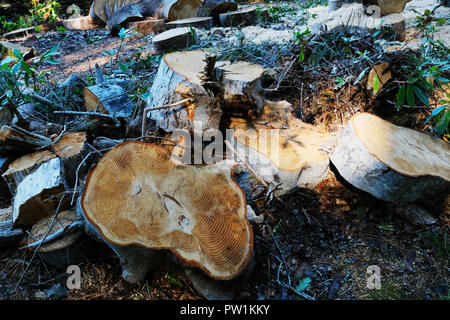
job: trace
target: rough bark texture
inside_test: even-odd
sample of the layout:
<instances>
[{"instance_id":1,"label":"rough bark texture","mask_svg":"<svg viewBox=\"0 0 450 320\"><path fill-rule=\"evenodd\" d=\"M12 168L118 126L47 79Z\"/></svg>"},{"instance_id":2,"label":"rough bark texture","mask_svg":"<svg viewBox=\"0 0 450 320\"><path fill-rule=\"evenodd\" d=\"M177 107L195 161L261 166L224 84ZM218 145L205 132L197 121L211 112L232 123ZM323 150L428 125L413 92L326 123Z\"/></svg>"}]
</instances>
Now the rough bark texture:
<instances>
[{"instance_id":1,"label":"rough bark texture","mask_svg":"<svg viewBox=\"0 0 450 320\"><path fill-rule=\"evenodd\" d=\"M132 114L133 104L129 98L128 94L121 86L112 84L105 84L103 85L98 85L85 87L84 91L84 95L86 110L95 112L106 113L116 118L119 117L128 117Z\"/></svg>"},{"instance_id":2,"label":"rough bark texture","mask_svg":"<svg viewBox=\"0 0 450 320\"><path fill-rule=\"evenodd\" d=\"M398 41L404 41L406 36L406 28L405 17L401 14L395 13L391 13L393 14L386 15L382 20L383 24L382 25L386 32L385 37L393 37Z\"/></svg>"},{"instance_id":3,"label":"rough bark texture","mask_svg":"<svg viewBox=\"0 0 450 320\"><path fill-rule=\"evenodd\" d=\"M27 36L34 33L35 31L35 27L26 27L28 28L23 28L13 31L7 33L3 35L3 38L8 39L6 40L11 40Z\"/></svg>"},{"instance_id":4,"label":"rough bark texture","mask_svg":"<svg viewBox=\"0 0 450 320\"><path fill-rule=\"evenodd\" d=\"M37 55L37 53L35 49L27 47L25 47L15 43L4 41L0 41L0 57L10 56L14 56L13 53L16 48L22 55L23 55L24 59L29 59Z\"/></svg>"},{"instance_id":5,"label":"rough bark texture","mask_svg":"<svg viewBox=\"0 0 450 320\"><path fill-rule=\"evenodd\" d=\"M257 20L256 8L250 8L239 11L234 11L226 13L219 14L219 18L221 26L225 27L229 27L248 26L254 24Z\"/></svg>"},{"instance_id":6,"label":"rough bark texture","mask_svg":"<svg viewBox=\"0 0 450 320\"><path fill-rule=\"evenodd\" d=\"M162 53L169 50L178 50L186 48L191 45L195 42L194 36L191 32L189 28L176 28L174 29L168 30L159 34L153 38L153 44L157 52Z\"/></svg>"},{"instance_id":7,"label":"rough bark texture","mask_svg":"<svg viewBox=\"0 0 450 320\"><path fill-rule=\"evenodd\" d=\"M201 0L163 0L163 12L164 18L169 21L173 21L193 17L197 17L197 11L201 4Z\"/></svg>"},{"instance_id":8,"label":"rough bark texture","mask_svg":"<svg viewBox=\"0 0 450 320\"><path fill-rule=\"evenodd\" d=\"M441 190L448 189L449 183L442 178L428 175L415 177L404 175L394 170L378 159L375 155L371 154L361 140L356 136L352 122L350 121L346 128L338 134L336 146L330 155L330 160L343 178L356 187L369 193L379 199L400 204L408 203L423 199L431 198Z\"/></svg>"},{"instance_id":9,"label":"rough bark texture","mask_svg":"<svg viewBox=\"0 0 450 320\"><path fill-rule=\"evenodd\" d=\"M213 27L213 19L210 17L196 17L192 18L188 18L174 21L166 23L166 28L169 29L177 28L182 27L191 27L207 29L208 30Z\"/></svg>"},{"instance_id":10,"label":"rough bark texture","mask_svg":"<svg viewBox=\"0 0 450 320\"><path fill-rule=\"evenodd\" d=\"M147 103L148 107L153 108L178 102L187 98L194 100L187 105L170 108L151 111L146 116L156 122L156 126L168 132L172 132L176 129L186 129L190 131L194 131L194 121L201 125L200 131L205 131L209 129L218 129L222 112L216 100L203 88L201 78L201 73L205 65L206 53L199 51L193 51L189 52L177 52L164 56L159 67L157 74L153 83ZM172 61L182 61L181 65L193 66L193 70L189 70L187 75L180 66L172 63Z\"/></svg>"},{"instance_id":11,"label":"rough bark texture","mask_svg":"<svg viewBox=\"0 0 450 320\"><path fill-rule=\"evenodd\" d=\"M18 228L14 228L12 218L12 208L10 207L8 208L0 209L0 248L3 247L13 246L17 244L23 237L23 233L22 229Z\"/></svg>"},{"instance_id":12,"label":"rough bark texture","mask_svg":"<svg viewBox=\"0 0 450 320\"><path fill-rule=\"evenodd\" d=\"M88 30L98 28L99 26L94 23L93 19L89 16L84 16L86 17L79 17L71 19L63 20L62 22L65 29L70 30Z\"/></svg>"},{"instance_id":13,"label":"rough bark texture","mask_svg":"<svg viewBox=\"0 0 450 320\"><path fill-rule=\"evenodd\" d=\"M111 16L107 19L107 26L109 31L112 36L117 36L119 31L121 27L125 26L127 23L131 22L144 20L144 17L141 12L140 7L136 4L132 4L121 8Z\"/></svg>"},{"instance_id":14,"label":"rough bark texture","mask_svg":"<svg viewBox=\"0 0 450 320\"><path fill-rule=\"evenodd\" d=\"M19 147L30 150L36 150L37 148L44 147L51 144L51 139L47 137L37 134L29 132L21 128L13 126L12 127L5 125L0 129L0 141L6 144Z\"/></svg>"},{"instance_id":15,"label":"rough bark texture","mask_svg":"<svg viewBox=\"0 0 450 320\"><path fill-rule=\"evenodd\" d=\"M90 12L91 17L97 25L104 26L107 22L110 17L121 8L128 5L136 3L143 0L94 0Z\"/></svg>"},{"instance_id":16,"label":"rough bark texture","mask_svg":"<svg viewBox=\"0 0 450 320\"><path fill-rule=\"evenodd\" d=\"M153 20L148 20L133 22L131 22L127 24L127 28L130 29L135 28L137 32L138 32L143 35L152 34L156 34L161 32L165 30L165 20L163 19L155 19Z\"/></svg>"}]
</instances>

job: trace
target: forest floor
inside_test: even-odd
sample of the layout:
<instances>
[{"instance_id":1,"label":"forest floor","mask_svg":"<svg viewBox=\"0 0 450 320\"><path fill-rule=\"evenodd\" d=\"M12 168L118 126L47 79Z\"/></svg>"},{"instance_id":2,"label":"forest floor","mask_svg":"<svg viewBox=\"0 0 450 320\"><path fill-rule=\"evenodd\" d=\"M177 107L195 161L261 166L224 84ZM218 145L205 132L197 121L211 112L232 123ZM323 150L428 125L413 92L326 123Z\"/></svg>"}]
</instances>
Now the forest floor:
<instances>
[{"instance_id":1,"label":"forest floor","mask_svg":"<svg viewBox=\"0 0 450 320\"><path fill-rule=\"evenodd\" d=\"M264 214L264 224L252 224L255 236L253 270L228 283L223 287L233 287L237 293L236 299L304 299L303 293L315 299L450 299L450 273L448 255L450 216L450 199L428 209L437 220L431 225L415 224L409 217L413 212L399 212L389 205L349 186L333 173L328 179L314 190L295 190L277 200L265 201L264 196L248 201L257 214ZM304 51L306 63L295 62L301 49L298 42L292 41L296 34L301 34L316 14L320 17L320 7L309 10L298 9L298 3L279 3L310 13L295 14L288 10L280 19L240 29L218 28L198 32L199 43L189 49L214 47L219 59L244 60L261 64L267 69L262 86L273 89L279 82L279 90L267 92L267 98L288 100L294 107L296 116L335 133L355 112L362 111L374 113L394 123L431 134L430 127L425 122L440 98L435 96L430 108L405 108L395 111L395 94L388 89L375 96L365 88L367 73L357 85L351 82L367 66L364 59L351 59L358 52L364 52L376 62L389 61L394 69L405 61L407 54L415 55L421 34L413 26L414 8L422 13L426 9L433 9L437 1L413 1L406 6L409 28L406 43L380 41L372 36L350 30L331 32L310 40ZM55 284L65 284L66 271L54 269L38 256L30 263L30 252L10 248L0 252L0 299L44 299L48 298L81 299L202 299L185 274L183 266L175 263L149 274L144 282L134 285L122 280L119 258L105 245L94 258L90 257L80 264L82 275L81 290L55 290ZM85 31L53 31L43 34L34 34L16 42L42 52L59 45L59 66L44 64L39 70L48 70L50 83L56 84L75 73L88 83L93 81L95 64L100 65L106 74L121 76L117 61L126 64L137 87L136 96L146 92L150 87L160 61L150 45L151 36L128 39L122 43L118 38L110 37L107 30L96 29ZM368 267L376 265L381 269L381 289L367 289ZM437 34L448 45L448 21ZM450 15L448 7L436 10L436 16ZM390 52L385 46L400 46L402 51Z\"/></svg>"}]
</instances>

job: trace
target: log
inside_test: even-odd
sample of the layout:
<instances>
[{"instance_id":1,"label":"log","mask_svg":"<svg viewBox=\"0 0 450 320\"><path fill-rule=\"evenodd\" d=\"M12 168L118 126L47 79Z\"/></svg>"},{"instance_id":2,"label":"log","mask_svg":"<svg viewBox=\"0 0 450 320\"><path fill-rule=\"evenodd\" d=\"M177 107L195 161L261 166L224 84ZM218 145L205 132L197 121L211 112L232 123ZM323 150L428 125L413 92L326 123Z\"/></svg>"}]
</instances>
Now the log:
<instances>
[{"instance_id":1,"label":"log","mask_svg":"<svg viewBox=\"0 0 450 320\"><path fill-rule=\"evenodd\" d=\"M16 245L23 237L23 233L22 229L13 227L12 217L12 208L10 207L1 209L0 210L0 248L12 246Z\"/></svg>"},{"instance_id":2,"label":"log","mask_svg":"<svg viewBox=\"0 0 450 320\"><path fill-rule=\"evenodd\" d=\"M62 162L59 158L55 158L41 164L37 169L27 176L18 184L15 196L13 202L13 220L15 226L29 226L34 224L41 219L54 213L60 199L66 189L65 184Z\"/></svg>"},{"instance_id":3,"label":"log","mask_svg":"<svg viewBox=\"0 0 450 320\"><path fill-rule=\"evenodd\" d=\"M404 41L406 36L406 26L405 17L401 14L395 13L387 15L382 18L382 23L381 27L386 32L382 34L385 37L392 37L398 41Z\"/></svg>"},{"instance_id":4,"label":"log","mask_svg":"<svg viewBox=\"0 0 450 320\"><path fill-rule=\"evenodd\" d=\"M254 24L257 20L256 8L249 8L238 11L235 11L224 13L219 14L219 19L221 27L227 27L248 26Z\"/></svg>"},{"instance_id":5,"label":"log","mask_svg":"<svg viewBox=\"0 0 450 320\"><path fill-rule=\"evenodd\" d=\"M128 22L140 21L144 20L145 17L142 15L140 7L136 4L132 4L123 7L118 10L112 15L108 18L107 22L107 26L111 36L117 36L121 27L125 26Z\"/></svg>"},{"instance_id":6,"label":"log","mask_svg":"<svg viewBox=\"0 0 450 320\"><path fill-rule=\"evenodd\" d=\"M401 205L421 200L433 199L438 194L449 188L450 174L450 148L448 144L441 140L418 132L408 128L396 126L374 115L366 113L361 113L352 117L346 127L338 133L336 146L330 155L330 159L342 177L357 188L367 192L379 199Z\"/></svg>"},{"instance_id":7,"label":"log","mask_svg":"<svg viewBox=\"0 0 450 320\"><path fill-rule=\"evenodd\" d=\"M156 126L168 132L172 132L177 129L184 129L194 132L194 123L201 124L200 131L204 132L209 129L218 129L222 113L217 101L209 94L203 86L202 73L206 66L206 53L202 51L188 51L186 52L175 52L163 56L157 73L154 80L147 103L148 108L155 108L176 103L182 100L189 99L181 105L176 105L172 108L164 108L144 113L144 117L150 118L156 122Z\"/></svg>"},{"instance_id":8,"label":"log","mask_svg":"<svg viewBox=\"0 0 450 320\"><path fill-rule=\"evenodd\" d=\"M66 30L87 30L94 29L99 27L90 16L83 16L85 17L80 17L69 19L64 20L62 21L63 25Z\"/></svg>"},{"instance_id":9,"label":"log","mask_svg":"<svg viewBox=\"0 0 450 320\"><path fill-rule=\"evenodd\" d=\"M258 119L250 121L233 117L229 126L233 131L229 138L231 143L238 153L262 179L276 186L281 184L275 194L280 195L286 193L295 187L314 188L325 179L329 171L329 160L324 148L330 147L333 143L333 137L325 131L296 119L292 114L292 105L285 101L266 101L263 112Z\"/></svg>"},{"instance_id":10,"label":"log","mask_svg":"<svg viewBox=\"0 0 450 320\"><path fill-rule=\"evenodd\" d=\"M219 14L226 13L230 11L236 11L238 8L237 4L233 1L225 0L204 0L197 12L198 17L212 17L217 24L219 21Z\"/></svg>"},{"instance_id":11,"label":"log","mask_svg":"<svg viewBox=\"0 0 450 320\"><path fill-rule=\"evenodd\" d=\"M35 27L25 27L27 28L23 28L9 32L3 35L3 38L9 40L14 40L19 38L23 38L28 36L31 34L35 33Z\"/></svg>"},{"instance_id":12,"label":"log","mask_svg":"<svg viewBox=\"0 0 450 320\"><path fill-rule=\"evenodd\" d=\"M163 9L163 15L166 20L171 21L179 20L193 17L197 17L197 10L202 4L201 0L164 0L162 5Z\"/></svg>"},{"instance_id":13,"label":"log","mask_svg":"<svg viewBox=\"0 0 450 320\"><path fill-rule=\"evenodd\" d=\"M263 100L261 94L261 78L264 72L264 68L262 66L241 61L231 64L227 62L218 64L216 68L217 77L222 85L223 91L223 99L224 103L223 110L228 113L241 114L247 115L252 106L256 106L258 111L262 110L263 104Z\"/></svg>"},{"instance_id":14,"label":"log","mask_svg":"<svg viewBox=\"0 0 450 320\"><path fill-rule=\"evenodd\" d=\"M388 70L390 64L386 63L382 63L374 66L370 70L367 83L367 87L369 90L373 90L375 85L375 76L379 77L378 78L379 85L378 86L380 92L382 87L386 84L388 80L390 80L392 76L390 70Z\"/></svg>"},{"instance_id":15,"label":"log","mask_svg":"<svg viewBox=\"0 0 450 320\"><path fill-rule=\"evenodd\" d=\"M184 27L194 27L196 28L210 30L213 26L213 19L210 17L196 17L192 18L189 18L178 20L173 21L166 23L166 29L170 29Z\"/></svg>"},{"instance_id":16,"label":"log","mask_svg":"<svg viewBox=\"0 0 450 320\"><path fill-rule=\"evenodd\" d=\"M121 86L113 84L101 84L92 86L85 87L83 92L85 103L86 111L98 112L111 115L116 118L119 117L128 117L131 115L134 105L130 99L128 94Z\"/></svg>"},{"instance_id":17,"label":"log","mask_svg":"<svg viewBox=\"0 0 450 320\"><path fill-rule=\"evenodd\" d=\"M163 19L150 19L152 20L148 20L133 22L128 23L127 26L128 29L133 29L133 28L139 33L143 35L154 34L160 33L161 32L165 30L165 20Z\"/></svg>"},{"instance_id":18,"label":"log","mask_svg":"<svg viewBox=\"0 0 450 320\"><path fill-rule=\"evenodd\" d=\"M190 28L177 28L165 31L155 36L152 41L156 51L160 54L169 50L177 50L184 49L188 47L196 42L195 35L192 34Z\"/></svg>"},{"instance_id":19,"label":"log","mask_svg":"<svg viewBox=\"0 0 450 320\"><path fill-rule=\"evenodd\" d=\"M25 60L33 57L39 54L37 52L35 49L23 46L15 43L4 41L0 41L0 57L12 56L15 57L13 53L16 49L21 53Z\"/></svg>"},{"instance_id":20,"label":"log","mask_svg":"<svg viewBox=\"0 0 450 320\"><path fill-rule=\"evenodd\" d=\"M8 170L1 176L5 179L12 194L17 193L17 186L29 175L39 168L41 164L57 157L62 160L63 167L66 172L70 172L66 178L69 188L73 187L75 183L75 175L77 171L80 177L84 176L88 171L90 162L87 162L78 169L79 165L87 154L89 153L86 142L86 133L82 132L73 132L64 134L55 144L49 146L49 149L22 156L10 164Z\"/></svg>"},{"instance_id":21,"label":"log","mask_svg":"<svg viewBox=\"0 0 450 320\"><path fill-rule=\"evenodd\" d=\"M35 150L38 148L44 147L48 145L52 142L51 139L41 135L29 132L21 128L15 126L11 126L3 125L0 130L0 142L3 142L5 144L19 147L30 150Z\"/></svg>"},{"instance_id":22,"label":"log","mask_svg":"<svg viewBox=\"0 0 450 320\"><path fill-rule=\"evenodd\" d=\"M381 15L384 16L389 15L393 13L402 13L407 3L411 1L412 0L377 0L378 6L379 6L381 11Z\"/></svg>"},{"instance_id":23,"label":"log","mask_svg":"<svg viewBox=\"0 0 450 320\"><path fill-rule=\"evenodd\" d=\"M140 246L141 252L151 252L161 249L169 250L186 264L200 268L213 279L228 280L236 277L245 269L252 255L253 249L253 234L252 229L246 217L246 208L245 196L232 177L232 162L195 166L185 165L173 159L169 151L155 144L133 141L127 141L110 150L90 173L80 202L81 212L105 242L122 247L122 252L130 250L129 246ZM127 265L127 269L123 270L124 278L135 281L144 277L147 270L142 270L142 261L139 257L140 253L128 254Z\"/></svg>"},{"instance_id":24,"label":"log","mask_svg":"<svg viewBox=\"0 0 450 320\"><path fill-rule=\"evenodd\" d=\"M4 178L0 178L0 199L3 201L7 200L11 198L11 193L9 189L8 185ZM14 158L10 156L5 156L7 157L0 157L0 174L2 174L7 171L9 164L14 161Z\"/></svg>"},{"instance_id":25,"label":"log","mask_svg":"<svg viewBox=\"0 0 450 320\"><path fill-rule=\"evenodd\" d=\"M38 247L40 248L37 251L42 258L53 267L60 268L73 264L77 264L81 262L83 258L83 249L80 243L83 237L82 229L84 225L83 223L76 223L77 217L76 211L64 210L57 214L55 219L51 215L40 220L30 229L30 235L27 240L27 246L23 247L33 251ZM53 236L58 235L58 237Z\"/></svg>"},{"instance_id":26,"label":"log","mask_svg":"<svg viewBox=\"0 0 450 320\"><path fill-rule=\"evenodd\" d=\"M105 26L107 22L109 17L110 17L121 8L128 5L136 3L143 0L94 0L90 10L90 17L93 19L94 23L100 26Z\"/></svg>"}]
</instances>

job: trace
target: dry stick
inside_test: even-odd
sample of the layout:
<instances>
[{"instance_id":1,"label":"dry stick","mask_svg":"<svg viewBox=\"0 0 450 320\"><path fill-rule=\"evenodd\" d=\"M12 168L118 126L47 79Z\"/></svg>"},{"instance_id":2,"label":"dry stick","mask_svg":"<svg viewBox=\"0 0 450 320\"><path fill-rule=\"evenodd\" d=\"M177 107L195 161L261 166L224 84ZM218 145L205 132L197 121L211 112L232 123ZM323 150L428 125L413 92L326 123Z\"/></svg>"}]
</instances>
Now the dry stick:
<instances>
[{"instance_id":1,"label":"dry stick","mask_svg":"<svg viewBox=\"0 0 450 320\"><path fill-rule=\"evenodd\" d=\"M44 149L57 143L62 137L66 130L66 125L64 125L63 129L59 135L55 140L48 144L37 148L36 151L43 149Z\"/></svg>"},{"instance_id":2,"label":"dry stick","mask_svg":"<svg viewBox=\"0 0 450 320\"><path fill-rule=\"evenodd\" d=\"M141 132L141 136L145 136L145 132L146 116L147 112L155 110L166 109L179 106L186 106L191 100L192 99L188 98L177 102L170 104L157 107L148 107L144 108L143 113L142 123Z\"/></svg>"},{"instance_id":3,"label":"dry stick","mask_svg":"<svg viewBox=\"0 0 450 320\"><path fill-rule=\"evenodd\" d=\"M273 91L277 91L279 88L281 83L284 79L287 74L293 65L297 58L296 56L296 58L292 60L288 67L286 69L281 75L279 79L276 87L274 88L261 88L265 91L269 92Z\"/></svg>"},{"instance_id":4,"label":"dry stick","mask_svg":"<svg viewBox=\"0 0 450 320\"><path fill-rule=\"evenodd\" d=\"M29 268L35 256L40 248L42 244L42 241L37 247L33 253L33 254L24 271L18 281L15 287L14 292L16 292L22 280ZM42 240L43 241L46 239L56 219L56 217L59 211L59 209L64 199L65 195L66 194L63 194L54 213L52 220Z\"/></svg>"}]
</instances>

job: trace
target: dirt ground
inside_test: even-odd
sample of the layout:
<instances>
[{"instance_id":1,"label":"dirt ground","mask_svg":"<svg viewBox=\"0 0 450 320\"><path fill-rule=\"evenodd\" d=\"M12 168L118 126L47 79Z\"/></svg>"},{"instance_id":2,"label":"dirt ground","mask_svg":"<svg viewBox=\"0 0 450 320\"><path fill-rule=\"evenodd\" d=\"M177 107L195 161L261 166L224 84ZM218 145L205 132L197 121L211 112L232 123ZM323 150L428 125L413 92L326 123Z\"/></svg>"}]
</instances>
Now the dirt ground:
<instances>
[{"instance_id":1,"label":"dirt ground","mask_svg":"<svg viewBox=\"0 0 450 320\"><path fill-rule=\"evenodd\" d=\"M351 187L333 172L328 179L314 190L298 189L278 199L267 199L264 194L247 196L248 202L258 214L263 214L265 218L263 224L252 224L255 236L254 256L249 270L236 279L222 285L236 289L236 299L395 299L449 299L450 277L448 254L450 215L450 199L433 199L426 209L438 220L433 225L416 225L406 217L408 213ZM314 40L334 49L317 52L319 47L311 46L306 49L307 59L318 59L317 64L306 65L291 61L300 54L293 41L281 42L275 45L273 41L256 44L247 42L251 34L262 35L261 29L233 30L229 28L215 28L210 31L200 31L198 44L189 49L214 47L219 59L242 60L263 64L267 71L263 80L264 87L273 88L280 81L279 90L266 92L267 98L288 100L294 107L296 116L335 133L355 112L364 111L375 113L394 123L431 134L429 126L424 123L437 103L433 102L431 108L403 109L398 113L387 101L392 100L392 93L373 97L365 88L364 80L358 85L347 85L336 88L336 79L338 75L344 78L361 70L362 61L356 63L342 54L351 50L367 51L379 60L388 57L400 65L402 60L395 60L395 54L381 54L374 47L373 37L362 34L330 34ZM0 299L44 299L59 298L72 300L99 299L202 299L185 274L182 264L173 257L170 264L147 275L146 280L138 285L129 284L122 279L119 259L107 246L99 246L94 257L85 257L80 265L82 277L81 290L64 291L49 298L49 290L59 283L64 286L67 276L65 270L55 269L38 254L29 264L32 252L11 248L0 251ZM151 36L128 39L122 44L118 38L109 37L107 30L96 29L87 31L53 31L43 34L35 34L16 42L31 47L42 53L58 44L60 66L44 65L41 70L48 70L52 83L58 83L75 73L87 82L92 81L94 64L99 64L106 74L121 74L117 66L105 52L121 47L118 61L130 63L132 78L139 86L140 92L145 92L150 86L160 60L150 45ZM293 28L288 25L297 18L289 16L279 22L259 23L258 28L283 32L301 29L301 24ZM381 271L381 290L367 288L367 267L376 265ZM241 32L248 35L243 46L236 48L235 42ZM349 45L342 38L353 36L359 38ZM418 1L414 0L409 5L417 5ZM431 7L435 2L424 3ZM410 29L410 37L416 34Z\"/></svg>"}]
</instances>

